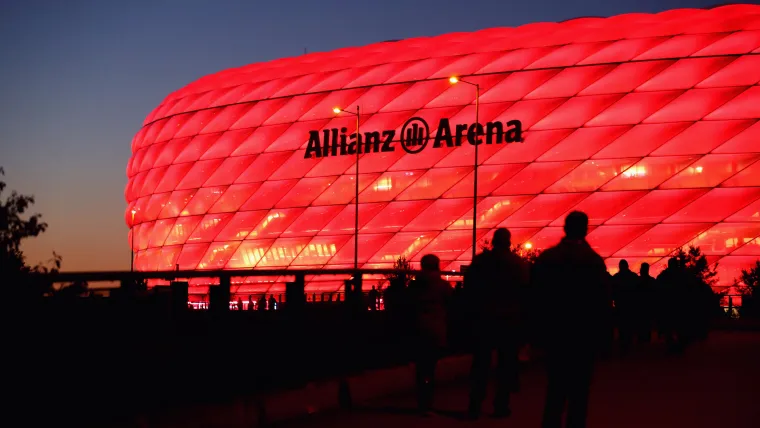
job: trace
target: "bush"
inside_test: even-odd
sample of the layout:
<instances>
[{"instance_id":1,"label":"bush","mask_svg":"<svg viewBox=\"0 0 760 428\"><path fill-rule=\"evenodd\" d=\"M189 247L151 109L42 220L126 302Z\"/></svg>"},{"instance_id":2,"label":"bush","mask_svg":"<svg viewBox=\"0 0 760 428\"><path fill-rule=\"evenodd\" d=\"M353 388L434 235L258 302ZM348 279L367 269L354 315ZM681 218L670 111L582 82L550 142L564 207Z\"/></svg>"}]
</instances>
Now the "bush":
<instances>
[{"instance_id":1,"label":"bush","mask_svg":"<svg viewBox=\"0 0 760 428\"><path fill-rule=\"evenodd\" d=\"M742 285L738 287L739 291L742 296L741 316L745 316L760 317L760 260L757 260L753 266L748 269L743 269L740 278Z\"/></svg>"},{"instance_id":2,"label":"bush","mask_svg":"<svg viewBox=\"0 0 760 428\"><path fill-rule=\"evenodd\" d=\"M671 258L675 258L679 266L684 269L689 280L693 287L698 287L699 291L698 295L703 295L707 301L702 300L706 306L705 309L712 315L722 314L721 303L726 294L726 291L716 292L713 287L717 284L717 263L711 265L699 247L689 246L688 249L680 248L675 252Z\"/></svg>"}]
</instances>

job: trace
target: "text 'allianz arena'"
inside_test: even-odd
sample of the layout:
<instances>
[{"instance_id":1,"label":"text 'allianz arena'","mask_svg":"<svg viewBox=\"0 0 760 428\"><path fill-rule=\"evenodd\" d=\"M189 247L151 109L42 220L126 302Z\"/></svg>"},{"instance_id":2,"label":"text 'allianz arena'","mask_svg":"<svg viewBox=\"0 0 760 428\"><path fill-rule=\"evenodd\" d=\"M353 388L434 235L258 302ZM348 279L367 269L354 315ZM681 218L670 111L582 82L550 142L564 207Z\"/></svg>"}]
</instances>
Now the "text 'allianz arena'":
<instances>
[{"instance_id":1,"label":"text 'allianz arena'","mask_svg":"<svg viewBox=\"0 0 760 428\"><path fill-rule=\"evenodd\" d=\"M544 249L560 240L564 215L571 210L584 210L592 221L589 243L605 258L611 273L623 257L635 268L647 261L656 275L674 249L689 244L698 245L718 267L720 286L729 286L760 254L760 6L736 5L704 10L691 9L535 24L373 44L243 66L206 76L169 95L147 118L132 142L132 156L127 167L126 214L137 270L276 268L352 268L354 260L355 143L356 107L360 108L361 157L359 163L359 267L389 267L402 255L416 262L426 253L438 254L445 269L457 269L471 259L474 144L479 139L477 234L482 242L498 227L509 227L515 243ZM402 143L402 126L413 117L429 124L430 143L415 152ZM475 85L449 83L451 75L479 86L479 129L468 135L475 120ZM278 283L241 284L240 293L277 291ZM311 281L306 291L337 291L342 281ZM506 142L509 121L520 121L521 142ZM503 125L505 138L485 138L486 123L490 132Z\"/></svg>"}]
</instances>

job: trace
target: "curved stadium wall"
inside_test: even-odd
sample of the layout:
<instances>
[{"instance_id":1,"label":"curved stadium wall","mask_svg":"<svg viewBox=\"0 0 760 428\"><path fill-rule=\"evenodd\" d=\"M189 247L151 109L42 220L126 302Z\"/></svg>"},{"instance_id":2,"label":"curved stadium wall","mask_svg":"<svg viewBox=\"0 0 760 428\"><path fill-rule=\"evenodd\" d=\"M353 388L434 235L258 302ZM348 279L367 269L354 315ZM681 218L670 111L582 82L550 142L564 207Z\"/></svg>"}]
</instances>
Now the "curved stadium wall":
<instances>
[{"instance_id":1,"label":"curved stadium wall","mask_svg":"<svg viewBox=\"0 0 760 428\"><path fill-rule=\"evenodd\" d=\"M361 267L389 267L402 254L416 263L426 252L438 255L448 270L470 261L474 146L464 136L458 144L429 145L414 155L400 147L401 127L414 116L429 123L432 142L442 118L452 127L475 123L475 86L448 82L453 74L480 86L479 123L521 121L521 142L479 145L478 236L482 243L500 225L511 229L514 242L544 249L561 239L563 217L569 210L585 210L593 223L588 242L604 257L612 273L624 257L634 268L647 261L658 274L672 250L687 244L699 245L719 271L719 285L730 286L740 271L760 256L760 6L736 5L704 10L690 9L534 24L373 44L248 65L206 76L169 95L147 118L132 142L132 156L127 166L126 215L138 270L246 268L353 267L355 156L316 150L310 137L355 133L355 116L332 113L335 106L361 111L360 133L395 131L389 150L373 150L360 156L359 259ZM239 293L278 291L277 283L241 284ZM307 291L336 291L343 285L341 281L310 282Z\"/></svg>"}]
</instances>

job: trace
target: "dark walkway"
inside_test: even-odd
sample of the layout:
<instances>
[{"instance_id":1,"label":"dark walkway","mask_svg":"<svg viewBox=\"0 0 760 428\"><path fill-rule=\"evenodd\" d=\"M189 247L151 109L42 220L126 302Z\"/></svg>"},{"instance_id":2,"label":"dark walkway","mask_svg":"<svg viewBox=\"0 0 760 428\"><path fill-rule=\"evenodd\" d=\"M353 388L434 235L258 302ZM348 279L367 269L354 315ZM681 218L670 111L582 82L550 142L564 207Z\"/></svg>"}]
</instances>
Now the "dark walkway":
<instances>
[{"instance_id":1,"label":"dark walkway","mask_svg":"<svg viewBox=\"0 0 760 428\"><path fill-rule=\"evenodd\" d=\"M739 428L760 426L760 333L729 333L719 332L712 335L708 342L695 345L682 356L667 356L661 344L639 350L626 359L603 362L598 366L591 398L589 426L601 428L682 427L696 428L709 427L724 427ZM522 376L523 389L515 396L512 417L505 420L495 420L486 416L477 422L463 421L460 416L466 404L467 392L464 384L445 386L439 390L435 402L439 415L429 418L422 418L413 413L414 401L412 394L367 403L353 413L339 412L319 414L307 419L279 425L283 427L412 427L507 426L517 428L539 427L545 386L545 377L541 367L531 367Z\"/></svg>"}]
</instances>

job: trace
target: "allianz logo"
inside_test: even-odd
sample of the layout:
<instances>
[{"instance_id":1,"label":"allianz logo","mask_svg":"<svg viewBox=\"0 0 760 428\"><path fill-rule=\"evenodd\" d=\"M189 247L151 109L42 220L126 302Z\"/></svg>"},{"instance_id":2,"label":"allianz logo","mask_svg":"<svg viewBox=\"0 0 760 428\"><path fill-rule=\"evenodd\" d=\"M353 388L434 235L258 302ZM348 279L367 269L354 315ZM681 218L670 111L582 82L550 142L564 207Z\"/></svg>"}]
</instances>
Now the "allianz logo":
<instances>
[{"instance_id":1,"label":"allianz logo","mask_svg":"<svg viewBox=\"0 0 760 428\"><path fill-rule=\"evenodd\" d=\"M429 125L422 117L412 117L405 122L397 140L395 130L372 131L359 134L358 146L356 133L347 134L347 127L309 131L309 139L304 156L305 159L338 156L356 155L357 146L360 153L394 152L398 146L408 153L413 154L420 153L428 144L431 138ZM437 126L438 131L433 141L432 148L461 146L465 139L470 145L514 143L523 141L521 120L511 120L504 122L489 122L484 125L479 123L455 125L453 131L448 118L441 118Z\"/></svg>"}]
</instances>

